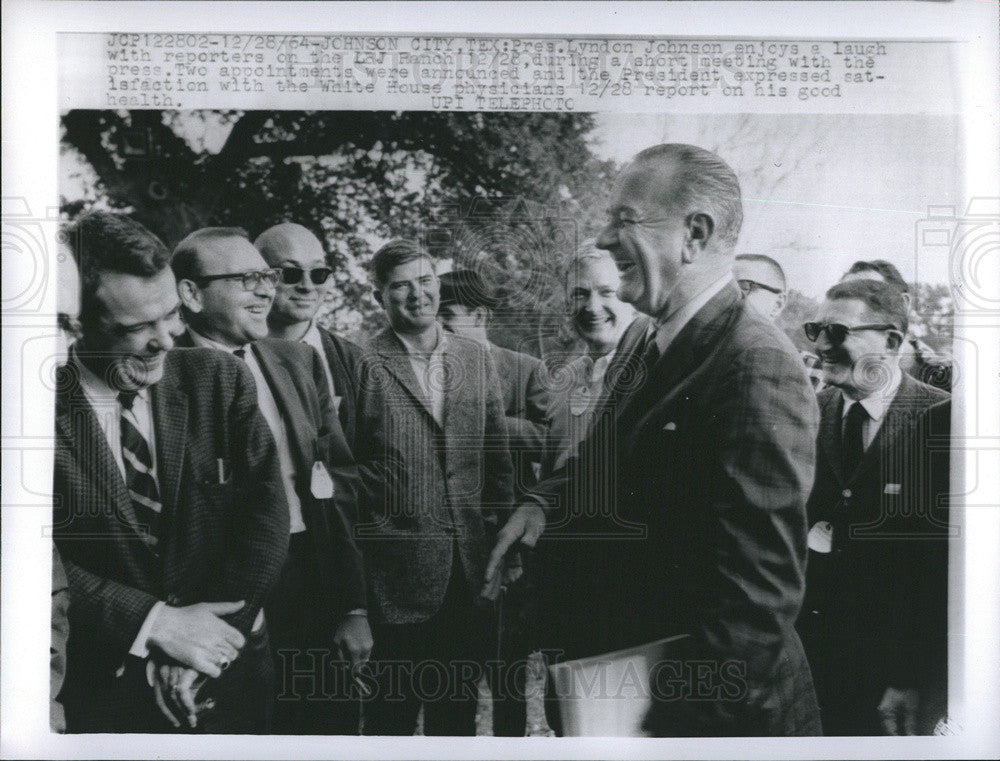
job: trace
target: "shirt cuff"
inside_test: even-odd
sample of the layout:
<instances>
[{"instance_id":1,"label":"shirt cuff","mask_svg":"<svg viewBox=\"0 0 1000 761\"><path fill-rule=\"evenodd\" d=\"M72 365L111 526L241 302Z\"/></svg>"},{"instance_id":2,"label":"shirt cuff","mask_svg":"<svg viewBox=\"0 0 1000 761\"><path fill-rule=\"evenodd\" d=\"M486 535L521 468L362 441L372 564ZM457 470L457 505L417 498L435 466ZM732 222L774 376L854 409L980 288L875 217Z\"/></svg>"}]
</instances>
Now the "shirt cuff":
<instances>
[{"instance_id":1,"label":"shirt cuff","mask_svg":"<svg viewBox=\"0 0 1000 761\"><path fill-rule=\"evenodd\" d=\"M156 619L166 604L164 601L157 601L147 615L129 651L129 654L144 659L149 656L148 641L149 635Z\"/></svg>"},{"instance_id":2,"label":"shirt cuff","mask_svg":"<svg viewBox=\"0 0 1000 761\"><path fill-rule=\"evenodd\" d=\"M362 608L356 608L343 615L348 616L358 616L367 617L367 613L366 609Z\"/></svg>"}]
</instances>

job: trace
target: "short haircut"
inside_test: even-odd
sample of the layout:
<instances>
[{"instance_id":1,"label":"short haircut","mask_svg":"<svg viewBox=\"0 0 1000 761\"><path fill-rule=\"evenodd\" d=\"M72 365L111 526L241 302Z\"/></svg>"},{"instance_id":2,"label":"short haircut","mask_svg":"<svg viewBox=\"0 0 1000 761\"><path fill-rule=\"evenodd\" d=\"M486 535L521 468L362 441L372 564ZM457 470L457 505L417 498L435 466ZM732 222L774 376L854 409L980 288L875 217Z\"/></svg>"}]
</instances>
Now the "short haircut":
<instances>
[{"instance_id":1,"label":"short haircut","mask_svg":"<svg viewBox=\"0 0 1000 761\"><path fill-rule=\"evenodd\" d=\"M240 238L249 241L249 235L243 228L235 227L208 227L194 231L184 238L175 248L170 263L177 279L197 280L204 272L203 263L200 258L200 250L203 245L209 242L231 238Z\"/></svg>"},{"instance_id":2,"label":"short haircut","mask_svg":"<svg viewBox=\"0 0 1000 761\"><path fill-rule=\"evenodd\" d=\"M374 255L370 263L370 270L375 289L380 290L386 283L389 273L398 266L418 259L425 258L434 263L429 253L415 242L399 238L390 241L381 247Z\"/></svg>"},{"instance_id":3,"label":"short haircut","mask_svg":"<svg viewBox=\"0 0 1000 761\"><path fill-rule=\"evenodd\" d=\"M757 262L762 263L770 267L779 280L782 291L787 290L787 284L785 275L782 267L775 259L763 254L746 253L738 255L734 258L739 261Z\"/></svg>"},{"instance_id":4,"label":"short haircut","mask_svg":"<svg viewBox=\"0 0 1000 761\"><path fill-rule=\"evenodd\" d=\"M564 278L564 284L567 289L571 286L571 279L575 277L581 265L588 262L595 261L608 261L615 264L614 258L610 252L606 250L597 248L595 239L590 238L583 241L570 259L567 265Z\"/></svg>"},{"instance_id":5,"label":"short haircut","mask_svg":"<svg viewBox=\"0 0 1000 761\"><path fill-rule=\"evenodd\" d=\"M254 239L253 244L258 250L269 266L275 266L287 252L287 247L306 236L314 238L321 248L325 257L325 249L323 245L323 236L306 226L298 223L290 222L284 222L272 226L263 231Z\"/></svg>"},{"instance_id":6,"label":"short haircut","mask_svg":"<svg viewBox=\"0 0 1000 761\"><path fill-rule=\"evenodd\" d=\"M675 204L689 211L701 210L710 213L715 223L715 235L730 248L736 245L743 220L743 214L740 185L737 176L729 165L713 152L696 146L670 143L654 146L641 151L632 162L636 164L663 164L670 161L674 164L673 179L676 200ZM683 210L674 207L675 212Z\"/></svg>"},{"instance_id":7,"label":"short haircut","mask_svg":"<svg viewBox=\"0 0 1000 761\"><path fill-rule=\"evenodd\" d=\"M468 309L474 309L480 307L492 309L498 305L498 301L489 290L479 273L470 269L457 269L441 275L440 301L441 305L458 304Z\"/></svg>"},{"instance_id":8,"label":"short haircut","mask_svg":"<svg viewBox=\"0 0 1000 761\"><path fill-rule=\"evenodd\" d=\"M82 216L65 231L72 255L79 267L81 287L80 321L84 328L95 325L102 312L102 305L96 296L102 273L109 272L151 278L161 273L170 263L170 252L159 238L138 222L125 215L106 211L93 211Z\"/></svg>"},{"instance_id":9,"label":"short haircut","mask_svg":"<svg viewBox=\"0 0 1000 761\"><path fill-rule=\"evenodd\" d=\"M848 269L844 276L857 273L872 272L881 276L884 281L896 287L903 293L909 293L909 286L901 274L898 268L890 262L885 260L878 259L867 261L857 261Z\"/></svg>"},{"instance_id":10,"label":"short haircut","mask_svg":"<svg viewBox=\"0 0 1000 761\"><path fill-rule=\"evenodd\" d=\"M829 300L857 300L863 302L869 312L886 322L893 323L905 334L908 329L907 306L902 294L895 285L877 280L858 279L839 283L830 288L824 296Z\"/></svg>"}]
</instances>

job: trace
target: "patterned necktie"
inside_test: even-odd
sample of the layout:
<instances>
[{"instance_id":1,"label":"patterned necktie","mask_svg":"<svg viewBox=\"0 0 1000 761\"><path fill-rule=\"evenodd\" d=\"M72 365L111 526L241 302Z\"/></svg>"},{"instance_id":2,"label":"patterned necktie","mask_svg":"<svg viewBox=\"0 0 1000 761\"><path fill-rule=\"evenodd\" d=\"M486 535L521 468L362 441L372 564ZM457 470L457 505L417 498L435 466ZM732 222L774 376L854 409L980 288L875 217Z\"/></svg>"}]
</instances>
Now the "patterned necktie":
<instances>
[{"instance_id":1,"label":"patterned necktie","mask_svg":"<svg viewBox=\"0 0 1000 761\"><path fill-rule=\"evenodd\" d=\"M843 432L843 451L844 471L848 478L852 476L860 465L864 452L863 429L864 422L870 418L863 405L859 402L855 402L848 411Z\"/></svg>"},{"instance_id":2,"label":"patterned necktie","mask_svg":"<svg viewBox=\"0 0 1000 761\"><path fill-rule=\"evenodd\" d=\"M158 541L162 508L158 486L152 471L152 458L148 442L125 413L132 410L137 393L125 391L120 393L118 398L122 408L122 413L120 418L122 455L125 468L125 479L132 505L140 526L148 528L148 542L154 549Z\"/></svg>"}]
</instances>

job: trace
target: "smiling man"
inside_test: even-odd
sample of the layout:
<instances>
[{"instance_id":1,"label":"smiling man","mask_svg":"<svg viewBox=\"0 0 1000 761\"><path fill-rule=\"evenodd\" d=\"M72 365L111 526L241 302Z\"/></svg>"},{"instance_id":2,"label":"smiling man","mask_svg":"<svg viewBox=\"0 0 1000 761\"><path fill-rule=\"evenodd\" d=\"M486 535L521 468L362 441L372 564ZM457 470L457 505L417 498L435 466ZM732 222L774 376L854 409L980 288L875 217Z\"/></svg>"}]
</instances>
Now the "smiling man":
<instances>
[{"instance_id":1,"label":"smiling man","mask_svg":"<svg viewBox=\"0 0 1000 761\"><path fill-rule=\"evenodd\" d=\"M330 293L333 283L333 271L328 265L322 243L310 230L296 223L282 223L269 228L259 235L254 243L269 266L279 269L281 274L268 320L271 337L303 342L313 347L325 359L324 367L330 393L349 444L353 445L355 425L355 399L357 391L357 372L362 352L357 345L319 325L317 315Z\"/></svg>"},{"instance_id":2,"label":"smiling man","mask_svg":"<svg viewBox=\"0 0 1000 761\"><path fill-rule=\"evenodd\" d=\"M281 490L275 441L257 407L252 378L239 361L205 350L171 351L181 327L176 286L166 246L141 225L122 215L94 211L78 220L66 238L76 243L81 276L80 335L60 376L56 401L55 498L54 536L64 561L71 597L66 679L62 694L69 732L161 732L187 728L207 732L266 732L271 674L264 633L251 626L281 569L287 547L288 513Z\"/></svg>"},{"instance_id":3,"label":"smiling man","mask_svg":"<svg viewBox=\"0 0 1000 761\"><path fill-rule=\"evenodd\" d=\"M477 683L484 670L492 630L486 610L475 605L498 515L508 514L513 501L513 475L499 382L489 351L479 342L446 331L438 325L439 281L428 253L412 242L397 238L375 253L371 266L376 301L384 308L389 326L374 338L363 361L358 408L358 461L364 486L359 533L373 596L375 644L372 660L377 688L364 716L366 735L413 735L420 706L424 706L424 734L472 736L476 733Z\"/></svg>"},{"instance_id":4,"label":"smiling man","mask_svg":"<svg viewBox=\"0 0 1000 761\"><path fill-rule=\"evenodd\" d=\"M567 363L562 372L569 375L571 382L559 384L563 391L553 395L551 418L542 470L545 478L564 464L585 435L594 411L602 399L604 377L619 341L636 316L634 308L618 298L617 292L620 285L620 275L613 259L608 252L596 248L592 239L585 242L566 270L566 296L571 326L585 345L585 353Z\"/></svg>"},{"instance_id":5,"label":"smiling man","mask_svg":"<svg viewBox=\"0 0 1000 761\"><path fill-rule=\"evenodd\" d=\"M255 380L259 407L276 441L291 534L288 558L266 608L278 677L273 730L282 734L357 734L359 715L345 667L357 668L367 660L372 644L366 612L366 588L361 557L352 533L356 512L357 474L351 449L335 411L321 357L309 344L268 338L268 317L280 272L268 266L244 231L237 228L206 228L189 234L176 248L171 261L189 330L177 345L209 347L241 358Z\"/></svg>"},{"instance_id":6,"label":"smiling man","mask_svg":"<svg viewBox=\"0 0 1000 761\"><path fill-rule=\"evenodd\" d=\"M805 336L814 343L827 388L818 395L821 412L816 477L809 502L809 556L806 598L799 626L814 677L827 735L913 734L927 731L941 715L932 716L934 698L944 692L947 555L947 528L940 509L947 496L947 459L947 420L932 426L930 409L948 399L948 395L901 372L898 355L907 330L907 305L900 290L890 283L862 279L842 282L829 290L815 320L804 325ZM929 459L931 435L939 436L938 457Z\"/></svg>"},{"instance_id":7,"label":"smiling man","mask_svg":"<svg viewBox=\"0 0 1000 761\"><path fill-rule=\"evenodd\" d=\"M806 550L805 504L813 476L817 406L794 346L771 322L748 306L731 273L742 217L739 182L730 167L716 155L695 146L667 144L644 150L622 172L613 187L609 219L596 244L611 253L622 275L617 296L651 318L632 324L607 372L608 395L579 451L603 453L606 468L613 469L613 485L599 502L587 484L593 470L577 458L537 487L538 501L521 505L500 533L487 577L515 540L533 544L544 528L544 509L563 505L586 518L573 522L589 539L562 537L554 527L546 541L574 543L558 576L564 580L555 639L546 644L573 658L610 652L676 635L687 635L653 672L652 703L643 727L653 736L818 734L818 711L806 661L794 625L803 596ZM727 673L739 678L727 686Z\"/></svg>"}]
</instances>

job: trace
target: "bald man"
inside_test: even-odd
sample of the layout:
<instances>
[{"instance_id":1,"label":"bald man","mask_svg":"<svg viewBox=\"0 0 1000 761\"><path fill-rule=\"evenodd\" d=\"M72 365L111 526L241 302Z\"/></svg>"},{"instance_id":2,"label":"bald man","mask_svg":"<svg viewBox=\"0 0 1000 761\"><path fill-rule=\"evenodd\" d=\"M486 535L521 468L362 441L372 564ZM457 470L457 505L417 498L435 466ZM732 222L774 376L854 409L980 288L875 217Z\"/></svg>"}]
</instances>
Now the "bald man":
<instances>
[{"instance_id":1,"label":"bald man","mask_svg":"<svg viewBox=\"0 0 1000 761\"><path fill-rule=\"evenodd\" d=\"M357 388L357 368L362 350L355 344L319 326L316 317L332 286L332 270L327 264L323 243L305 226L293 223L283 223L269 228L259 235L254 244L270 267L280 268L281 273L272 307L268 317L269 337L302 342L310 345L325 359L324 368L332 399L349 445L354 449L355 415L355 399Z\"/></svg>"},{"instance_id":2,"label":"bald man","mask_svg":"<svg viewBox=\"0 0 1000 761\"><path fill-rule=\"evenodd\" d=\"M748 305L756 309L772 321L776 320L785 307L787 296L786 278L782 268L776 260L763 254L741 254L735 257L733 268L733 274L745 296Z\"/></svg>"}]
</instances>

